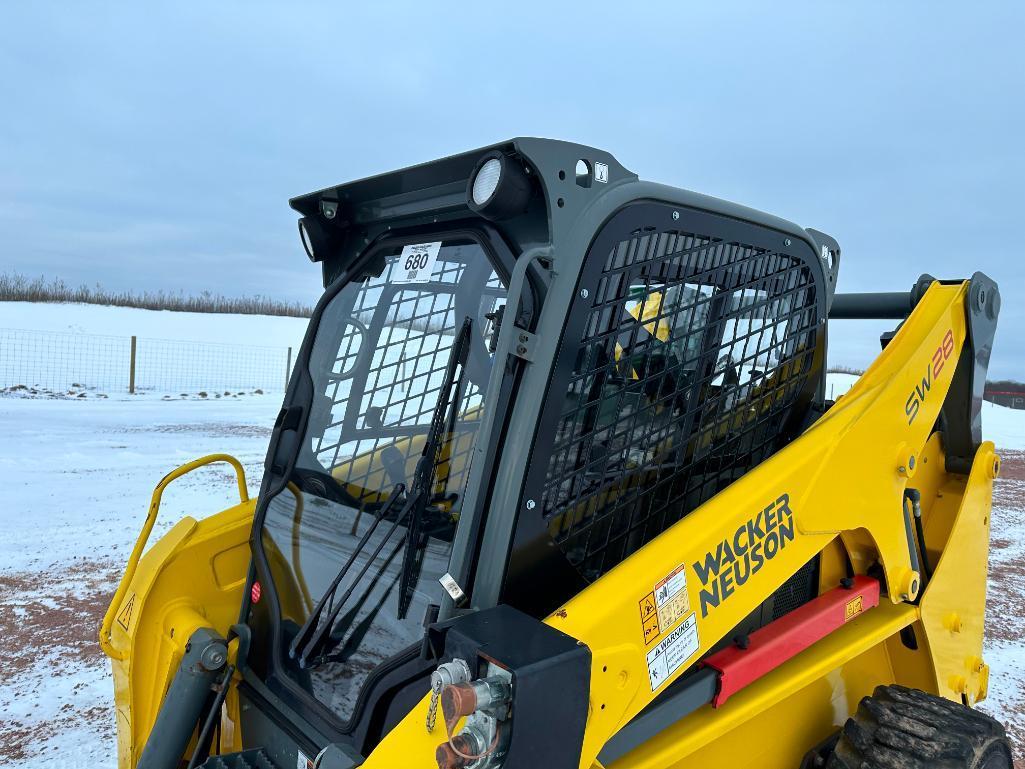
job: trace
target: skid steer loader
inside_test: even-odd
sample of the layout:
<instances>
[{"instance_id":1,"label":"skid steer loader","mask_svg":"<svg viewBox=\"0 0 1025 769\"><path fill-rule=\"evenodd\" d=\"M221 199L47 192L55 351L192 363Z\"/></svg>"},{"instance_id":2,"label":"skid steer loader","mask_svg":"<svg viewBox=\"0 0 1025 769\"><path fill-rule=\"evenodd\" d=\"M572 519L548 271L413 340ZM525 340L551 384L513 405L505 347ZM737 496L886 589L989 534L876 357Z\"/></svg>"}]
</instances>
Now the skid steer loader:
<instances>
[{"instance_id":1,"label":"skid steer loader","mask_svg":"<svg viewBox=\"0 0 1025 769\"><path fill-rule=\"evenodd\" d=\"M1000 303L996 284L982 273L953 281L923 276L908 293L836 294L841 253L833 237L729 202L639 180L606 152L557 140L516 140L295 198L303 248L322 267L325 292L314 313L271 436L259 496L250 499L242 466L227 454L202 458L173 472L158 485L144 528L99 632L113 664L121 768L448 769L664 769L679 767L921 767L1003 769L1013 761L1003 727L971 707L986 696L988 669L982 655L991 491L1001 460L981 434L981 398ZM210 517L182 520L143 554L166 485L210 462L230 462L238 477L240 504ZM825 399L827 320L893 319L877 358L845 396Z\"/></svg>"}]
</instances>

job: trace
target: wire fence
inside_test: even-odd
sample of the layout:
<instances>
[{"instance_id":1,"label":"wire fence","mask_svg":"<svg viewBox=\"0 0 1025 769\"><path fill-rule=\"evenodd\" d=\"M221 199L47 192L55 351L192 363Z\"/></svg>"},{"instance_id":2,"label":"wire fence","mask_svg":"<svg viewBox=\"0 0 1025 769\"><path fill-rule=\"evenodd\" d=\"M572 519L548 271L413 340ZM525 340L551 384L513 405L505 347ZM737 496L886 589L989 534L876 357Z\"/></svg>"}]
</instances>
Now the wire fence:
<instances>
[{"instance_id":1,"label":"wire fence","mask_svg":"<svg viewBox=\"0 0 1025 769\"><path fill-rule=\"evenodd\" d=\"M127 392L210 393L262 390L266 392L281 392L286 385L292 362L292 348L164 339L11 329L0 329L0 389L21 388L58 392L74 388L110 394Z\"/></svg>"}]
</instances>

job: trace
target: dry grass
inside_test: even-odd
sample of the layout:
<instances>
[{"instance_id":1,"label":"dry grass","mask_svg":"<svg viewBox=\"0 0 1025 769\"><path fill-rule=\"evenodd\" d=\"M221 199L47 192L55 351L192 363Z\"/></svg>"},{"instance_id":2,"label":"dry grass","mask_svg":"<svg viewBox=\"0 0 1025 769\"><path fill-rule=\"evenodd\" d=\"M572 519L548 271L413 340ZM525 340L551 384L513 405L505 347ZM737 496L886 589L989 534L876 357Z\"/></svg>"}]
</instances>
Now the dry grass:
<instances>
[{"instance_id":1,"label":"dry grass","mask_svg":"<svg viewBox=\"0 0 1025 769\"><path fill-rule=\"evenodd\" d=\"M228 297L206 291L197 296L161 291L130 292L108 290L97 284L94 288L84 285L74 288L58 278L48 279L42 276L31 279L17 273L0 273L0 301L20 301L46 303L82 303L145 309L213 313L252 314L306 318L312 314L312 307L298 302L289 302L262 296Z\"/></svg>"}]
</instances>

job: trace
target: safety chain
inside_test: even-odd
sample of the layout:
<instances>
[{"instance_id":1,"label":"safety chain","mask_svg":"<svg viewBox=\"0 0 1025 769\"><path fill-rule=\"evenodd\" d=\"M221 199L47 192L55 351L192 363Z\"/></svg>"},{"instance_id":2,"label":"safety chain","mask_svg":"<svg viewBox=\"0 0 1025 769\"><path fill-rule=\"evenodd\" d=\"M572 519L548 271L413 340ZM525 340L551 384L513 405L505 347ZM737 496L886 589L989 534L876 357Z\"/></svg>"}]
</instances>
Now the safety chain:
<instances>
[{"instance_id":1,"label":"safety chain","mask_svg":"<svg viewBox=\"0 0 1025 769\"><path fill-rule=\"evenodd\" d=\"M437 709L441 692L443 687L443 682L440 676L434 675L432 678L431 698L426 719L426 728L429 733L433 733L436 723Z\"/></svg>"}]
</instances>

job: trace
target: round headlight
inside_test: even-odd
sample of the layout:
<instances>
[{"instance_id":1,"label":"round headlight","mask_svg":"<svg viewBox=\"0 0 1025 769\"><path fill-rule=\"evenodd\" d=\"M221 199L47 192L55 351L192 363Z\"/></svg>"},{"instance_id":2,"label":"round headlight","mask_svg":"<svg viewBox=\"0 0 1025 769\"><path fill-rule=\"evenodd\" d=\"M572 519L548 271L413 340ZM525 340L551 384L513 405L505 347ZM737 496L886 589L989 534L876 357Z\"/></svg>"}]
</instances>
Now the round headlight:
<instances>
[{"instance_id":1,"label":"round headlight","mask_svg":"<svg viewBox=\"0 0 1025 769\"><path fill-rule=\"evenodd\" d=\"M469 178L467 188L467 205L471 210L487 219L496 220L514 216L526 210L532 194L532 184L527 171L519 159L499 151L492 151L480 158L474 168Z\"/></svg>"},{"instance_id":2,"label":"round headlight","mask_svg":"<svg viewBox=\"0 0 1025 769\"><path fill-rule=\"evenodd\" d=\"M334 257L344 240L344 226L339 226L335 221L327 222L320 216L312 215L300 218L298 225L302 246L308 257L313 262L320 262Z\"/></svg>"},{"instance_id":3,"label":"round headlight","mask_svg":"<svg viewBox=\"0 0 1025 769\"><path fill-rule=\"evenodd\" d=\"M472 187L472 198L474 203L479 206L483 206L493 195L498 186L501 176L502 168L500 160L492 157L483 164L474 179Z\"/></svg>"},{"instance_id":4,"label":"round headlight","mask_svg":"<svg viewBox=\"0 0 1025 769\"><path fill-rule=\"evenodd\" d=\"M300 219L298 225L299 230L303 247L307 255L311 262L316 262L313 243L312 242L311 237L304 219Z\"/></svg>"}]
</instances>

